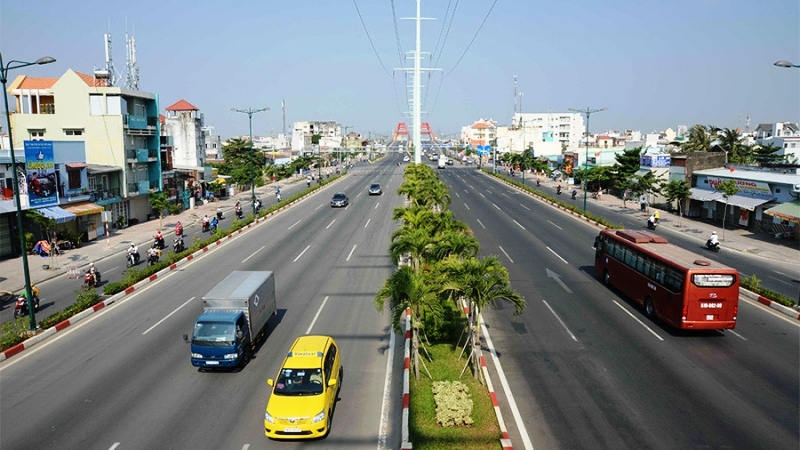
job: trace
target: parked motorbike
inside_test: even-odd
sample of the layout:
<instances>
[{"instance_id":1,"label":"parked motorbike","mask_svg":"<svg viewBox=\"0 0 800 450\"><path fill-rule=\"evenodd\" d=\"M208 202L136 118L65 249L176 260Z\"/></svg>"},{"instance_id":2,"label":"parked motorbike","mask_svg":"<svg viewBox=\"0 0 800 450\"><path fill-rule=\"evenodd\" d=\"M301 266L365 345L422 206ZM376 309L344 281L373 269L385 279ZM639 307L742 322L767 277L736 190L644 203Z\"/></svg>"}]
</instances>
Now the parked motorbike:
<instances>
[{"instance_id":1,"label":"parked motorbike","mask_svg":"<svg viewBox=\"0 0 800 450\"><path fill-rule=\"evenodd\" d=\"M101 275L99 271L95 271L94 277L91 271L86 271L84 278L84 286L87 288L94 288L101 283Z\"/></svg>"},{"instance_id":2,"label":"parked motorbike","mask_svg":"<svg viewBox=\"0 0 800 450\"><path fill-rule=\"evenodd\" d=\"M26 295L21 295L17 297L13 315L15 319L28 314L28 301ZM34 312L39 312L39 289L32 285L32 288Z\"/></svg>"},{"instance_id":3,"label":"parked motorbike","mask_svg":"<svg viewBox=\"0 0 800 450\"><path fill-rule=\"evenodd\" d=\"M719 252L720 248L720 246L719 242L714 243L712 244L711 240L707 240L705 248L714 252Z\"/></svg>"}]
</instances>

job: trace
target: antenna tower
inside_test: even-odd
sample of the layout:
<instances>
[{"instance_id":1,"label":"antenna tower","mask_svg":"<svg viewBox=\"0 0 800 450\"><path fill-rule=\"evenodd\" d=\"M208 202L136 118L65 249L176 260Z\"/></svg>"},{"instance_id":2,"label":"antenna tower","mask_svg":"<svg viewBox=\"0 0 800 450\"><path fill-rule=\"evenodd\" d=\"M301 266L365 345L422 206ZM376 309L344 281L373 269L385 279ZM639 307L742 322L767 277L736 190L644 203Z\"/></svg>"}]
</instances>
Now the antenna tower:
<instances>
[{"instance_id":1,"label":"antenna tower","mask_svg":"<svg viewBox=\"0 0 800 450\"><path fill-rule=\"evenodd\" d=\"M113 65L112 54L112 38L109 26L109 33L104 34L105 64L103 68L99 69L95 68L93 72L95 78L106 80L106 86L116 86L117 80L117 74Z\"/></svg>"},{"instance_id":2,"label":"antenna tower","mask_svg":"<svg viewBox=\"0 0 800 450\"><path fill-rule=\"evenodd\" d=\"M136 58L135 37L129 36L126 29L126 88L134 90L139 90L138 84L139 78L139 71Z\"/></svg>"},{"instance_id":3,"label":"antenna tower","mask_svg":"<svg viewBox=\"0 0 800 450\"><path fill-rule=\"evenodd\" d=\"M283 135L284 139L287 139L286 134L286 115L285 100L281 100L282 120L282 127Z\"/></svg>"}]
</instances>

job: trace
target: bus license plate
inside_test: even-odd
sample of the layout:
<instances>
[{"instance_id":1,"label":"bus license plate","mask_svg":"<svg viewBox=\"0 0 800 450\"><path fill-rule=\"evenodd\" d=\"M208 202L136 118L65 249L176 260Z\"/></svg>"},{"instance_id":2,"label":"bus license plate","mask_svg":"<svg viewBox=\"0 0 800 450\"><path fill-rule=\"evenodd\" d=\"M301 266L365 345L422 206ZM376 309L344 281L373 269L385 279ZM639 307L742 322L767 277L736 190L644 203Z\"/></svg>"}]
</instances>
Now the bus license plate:
<instances>
[{"instance_id":1,"label":"bus license plate","mask_svg":"<svg viewBox=\"0 0 800 450\"><path fill-rule=\"evenodd\" d=\"M708 321L714 320L715 315L706 315L706 320L710 320Z\"/></svg>"},{"instance_id":2,"label":"bus license plate","mask_svg":"<svg viewBox=\"0 0 800 450\"><path fill-rule=\"evenodd\" d=\"M287 433L300 433L302 429L298 428L284 428L284 432Z\"/></svg>"},{"instance_id":3,"label":"bus license plate","mask_svg":"<svg viewBox=\"0 0 800 450\"><path fill-rule=\"evenodd\" d=\"M220 363L217 361L208 361L207 360L206 365L217 365Z\"/></svg>"}]
</instances>

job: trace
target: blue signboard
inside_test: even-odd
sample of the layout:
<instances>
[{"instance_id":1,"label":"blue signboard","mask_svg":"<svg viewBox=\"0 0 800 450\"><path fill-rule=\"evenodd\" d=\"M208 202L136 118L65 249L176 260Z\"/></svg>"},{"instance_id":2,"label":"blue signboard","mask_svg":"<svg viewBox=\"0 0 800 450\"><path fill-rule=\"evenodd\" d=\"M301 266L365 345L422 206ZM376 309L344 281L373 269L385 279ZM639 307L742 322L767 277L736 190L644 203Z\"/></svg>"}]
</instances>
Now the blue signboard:
<instances>
[{"instance_id":1,"label":"blue signboard","mask_svg":"<svg viewBox=\"0 0 800 450\"><path fill-rule=\"evenodd\" d=\"M490 145L481 145L477 146L477 153L480 155L486 155L490 153L491 147Z\"/></svg>"},{"instance_id":2,"label":"blue signboard","mask_svg":"<svg viewBox=\"0 0 800 450\"><path fill-rule=\"evenodd\" d=\"M58 205L57 186L57 181L54 162L53 141L24 141L26 176L26 181L25 185L29 196L29 205L36 208L40 207Z\"/></svg>"},{"instance_id":3,"label":"blue signboard","mask_svg":"<svg viewBox=\"0 0 800 450\"><path fill-rule=\"evenodd\" d=\"M640 158L640 167L670 167L670 155L666 154L659 154L655 155L642 155Z\"/></svg>"}]
</instances>

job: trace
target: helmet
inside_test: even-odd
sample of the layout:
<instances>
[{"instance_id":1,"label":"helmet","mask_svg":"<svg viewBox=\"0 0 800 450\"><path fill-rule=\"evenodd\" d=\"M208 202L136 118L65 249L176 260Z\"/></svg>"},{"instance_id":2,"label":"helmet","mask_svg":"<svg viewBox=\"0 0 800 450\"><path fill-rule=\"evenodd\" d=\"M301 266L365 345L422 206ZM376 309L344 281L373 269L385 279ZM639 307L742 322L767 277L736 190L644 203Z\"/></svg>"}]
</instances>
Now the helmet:
<instances>
[{"instance_id":1,"label":"helmet","mask_svg":"<svg viewBox=\"0 0 800 450\"><path fill-rule=\"evenodd\" d=\"M90 263L89 267L92 268L94 267L94 263L92 263L94 262Z\"/></svg>"},{"instance_id":2,"label":"helmet","mask_svg":"<svg viewBox=\"0 0 800 450\"><path fill-rule=\"evenodd\" d=\"M712 235L716 235L716 232L714 231L712 231Z\"/></svg>"}]
</instances>

